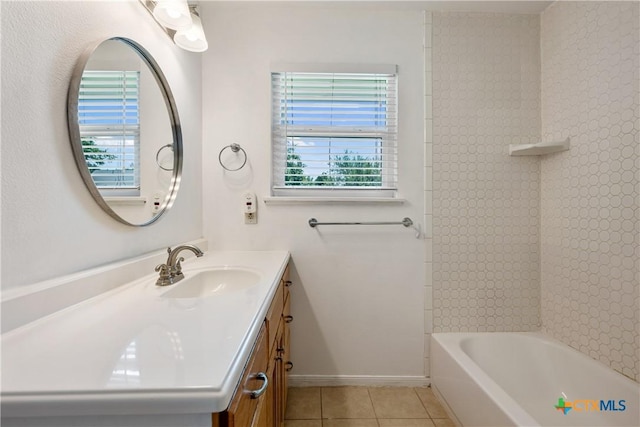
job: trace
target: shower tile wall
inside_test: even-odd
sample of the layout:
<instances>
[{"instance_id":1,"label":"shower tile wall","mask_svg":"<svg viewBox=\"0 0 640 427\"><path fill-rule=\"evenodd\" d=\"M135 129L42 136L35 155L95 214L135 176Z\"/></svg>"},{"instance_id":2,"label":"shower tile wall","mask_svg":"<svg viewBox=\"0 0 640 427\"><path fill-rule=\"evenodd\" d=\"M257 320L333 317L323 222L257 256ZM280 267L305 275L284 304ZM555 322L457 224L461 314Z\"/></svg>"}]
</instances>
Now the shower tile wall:
<instances>
[{"instance_id":1,"label":"shower tile wall","mask_svg":"<svg viewBox=\"0 0 640 427\"><path fill-rule=\"evenodd\" d=\"M541 163L541 268L543 329L565 343L631 377L640 380L640 272L640 219L638 174L640 169L639 62L640 11L638 2L557 2L543 13L541 20L542 82L542 135L545 140L571 138L571 151L545 157Z\"/></svg>"},{"instance_id":2,"label":"shower tile wall","mask_svg":"<svg viewBox=\"0 0 640 427\"><path fill-rule=\"evenodd\" d=\"M539 273L539 159L530 157L509 157L508 145L514 143L534 143L540 140L540 87L539 16L466 13L433 13L433 24L433 331L528 331L539 329L540 292Z\"/></svg>"}]
</instances>

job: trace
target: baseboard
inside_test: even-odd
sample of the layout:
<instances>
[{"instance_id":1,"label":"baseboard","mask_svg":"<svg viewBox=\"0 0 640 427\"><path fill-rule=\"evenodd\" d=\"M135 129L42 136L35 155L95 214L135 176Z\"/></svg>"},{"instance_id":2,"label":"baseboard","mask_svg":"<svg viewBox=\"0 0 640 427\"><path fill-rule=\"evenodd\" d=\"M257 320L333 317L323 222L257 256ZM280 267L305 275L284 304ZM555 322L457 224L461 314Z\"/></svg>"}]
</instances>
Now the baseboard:
<instances>
[{"instance_id":1,"label":"baseboard","mask_svg":"<svg viewBox=\"0 0 640 427\"><path fill-rule=\"evenodd\" d=\"M415 376L366 376L344 375L289 375L288 383L290 387L301 387L358 386L383 387L383 386L396 387L422 387L429 386L431 382L429 377Z\"/></svg>"}]
</instances>

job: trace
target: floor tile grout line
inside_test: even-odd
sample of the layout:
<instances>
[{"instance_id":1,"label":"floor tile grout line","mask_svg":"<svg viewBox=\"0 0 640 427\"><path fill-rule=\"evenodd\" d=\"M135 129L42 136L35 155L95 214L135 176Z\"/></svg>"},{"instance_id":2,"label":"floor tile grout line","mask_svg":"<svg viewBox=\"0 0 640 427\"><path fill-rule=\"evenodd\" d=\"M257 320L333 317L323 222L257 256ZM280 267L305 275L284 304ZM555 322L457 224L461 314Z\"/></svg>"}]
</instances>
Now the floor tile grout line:
<instances>
[{"instance_id":1,"label":"floor tile grout line","mask_svg":"<svg viewBox=\"0 0 640 427\"><path fill-rule=\"evenodd\" d=\"M371 397L370 387L367 387L367 394L369 398L371 404L378 426L380 425L379 421L377 421L379 417L374 404L372 396Z\"/></svg>"},{"instance_id":2,"label":"floor tile grout line","mask_svg":"<svg viewBox=\"0 0 640 427\"><path fill-rule=\"evenodd\" d=\"M371 405L372 408L374 412L374 414L376 418L376 422L378 426L379 427L380 427L380 418L379 418L374 405L373 403L373 399L370 392L370 388L368 386L367 388L367 394L369 398Z\"/></svg>"},{"instance_id":3,"label":"floor tile grout line","mask_svg":"<svg viewBox=\"0 0 640 427\"><path fill-rule=\"evenodd\" d=\"M433 419L425 404L418 393L415 387L411 389L413 390L413 391L416 396L424 409L427 415L430 420L434 420Z\"/></svg>"},{"instance_id":4,"label":"floor tile grout line","mask_svg":"<svg viewBox=\"0 0 640 427\"><path fill-rule=\"evenodd\" d=\"M370 387L367 387L367 395L371 404L371 406L373 410L374 413L377 426L380 427L380 423L379 418L375 406L373 402L373 399L370 392Z\"/></svg>"}]
</instances>

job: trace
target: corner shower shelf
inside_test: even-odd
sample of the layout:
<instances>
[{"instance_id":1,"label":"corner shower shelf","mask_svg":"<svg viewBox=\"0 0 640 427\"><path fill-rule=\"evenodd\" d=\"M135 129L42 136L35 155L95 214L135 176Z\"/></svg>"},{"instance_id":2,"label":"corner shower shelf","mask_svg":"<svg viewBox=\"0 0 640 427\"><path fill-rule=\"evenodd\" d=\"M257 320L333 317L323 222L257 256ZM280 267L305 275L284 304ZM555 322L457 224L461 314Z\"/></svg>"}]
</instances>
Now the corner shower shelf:
<instances>
[{"instance_id":1,"label":"corner shower shelf","mask_svg":"<svg viewBox=\"0 0 640 427\"><path fill-rule=\"evenodd\" d=\"M509 144L509 156L520 156L543 155L569 150L570 146L570 139L568 138L562 141L542 142L531 144Z\"/></svg>"}]
</instances>

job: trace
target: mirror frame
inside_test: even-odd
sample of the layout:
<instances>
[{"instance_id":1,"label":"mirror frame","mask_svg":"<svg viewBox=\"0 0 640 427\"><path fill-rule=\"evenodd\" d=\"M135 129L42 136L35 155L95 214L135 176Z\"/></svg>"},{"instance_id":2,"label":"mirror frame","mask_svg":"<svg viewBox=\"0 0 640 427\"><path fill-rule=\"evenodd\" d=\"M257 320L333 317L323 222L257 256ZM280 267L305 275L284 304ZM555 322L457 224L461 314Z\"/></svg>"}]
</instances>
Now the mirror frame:
<instances>
[{"instance_id":1,"label":"mirror frame","mask_svg":"<svg viewBox=\"0 0 640 427\"><path fill-rule=\"evenodd\" d=\"M171 208L175 200L181 181L183 158L183 144L181 127L176 104L168 83L160 67L148 51L132 39L121 37L109 37L101 40L94 44L81 55L74 69L69 88L67 103L68 126L75 163L86 186L96 202L104 211L119 222L130 226L139 227L150 225L155 222L167 211ZM150 69L163 96L169 117L173 139L172 147L174 152L173 171L168 192L162 204L162 209L148 221L140 224L131 223L116 213L103 197L94 182L84 155L81 139L78 114L79 104L79 91L82 76L88 61L97 48L104 42L110 40L123 42L135 51Z\"/></svg>"}]
</instances>

